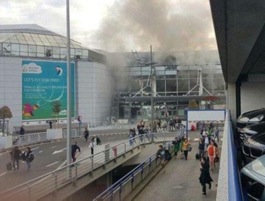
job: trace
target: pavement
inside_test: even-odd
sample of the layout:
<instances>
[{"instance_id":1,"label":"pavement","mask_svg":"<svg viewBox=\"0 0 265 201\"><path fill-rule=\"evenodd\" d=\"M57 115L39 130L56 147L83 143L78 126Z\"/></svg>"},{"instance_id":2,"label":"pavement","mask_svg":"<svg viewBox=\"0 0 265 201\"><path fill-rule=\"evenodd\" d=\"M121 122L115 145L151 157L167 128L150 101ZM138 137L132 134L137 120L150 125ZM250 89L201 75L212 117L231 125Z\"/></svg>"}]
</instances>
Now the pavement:
<instances>
[{"instance_id":1,"label":"pavement","mask_svg":"<svg viewBox=\"0 0 265 201\"><path fill-rule=\"evenodd\" d=\"M187 161L182 159L178 155L177 159L174 158L166 165L165 170L161 170L149 184L135 197L134 201L144 201L148 200L157 201L208 201L212 201L216 200L217 188L219 169L219 165L217 162L215 169L209 173L213 179L212 188L209 190L207 186L207 195L202 195L202 190L201 186L199 182L200 170L200 162L194 158L197 150L198 143L191 139L193 150L189 153ZM221 141L218 146L221 147Z\"/></svg>"}]
</instances>

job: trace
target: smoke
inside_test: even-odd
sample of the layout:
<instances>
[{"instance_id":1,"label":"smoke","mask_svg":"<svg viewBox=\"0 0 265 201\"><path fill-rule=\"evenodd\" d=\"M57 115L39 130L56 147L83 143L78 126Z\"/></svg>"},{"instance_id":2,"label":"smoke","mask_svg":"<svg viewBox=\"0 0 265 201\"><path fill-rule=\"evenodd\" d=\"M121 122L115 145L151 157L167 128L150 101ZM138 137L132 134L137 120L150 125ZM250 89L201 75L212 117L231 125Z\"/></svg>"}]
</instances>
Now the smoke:
<instances>
[{"instance_id":1,"label":"smoke","mask_svg":"<svg viewBox=\"0 0 265 201\"><path fill-rule=\"evenodd\" d=\"M212 49L216 49L216 44L213 29L210 8L208 1L190 0L127 0L119 1L117 0L108 10L106 17L102 21L99 29L93 37L97 41L100 48L113 52L118 51L130 51L131 49L143 51L148 51L150 45L153 45L155 51L178 51Z\"/></svg>"}]
</instances>

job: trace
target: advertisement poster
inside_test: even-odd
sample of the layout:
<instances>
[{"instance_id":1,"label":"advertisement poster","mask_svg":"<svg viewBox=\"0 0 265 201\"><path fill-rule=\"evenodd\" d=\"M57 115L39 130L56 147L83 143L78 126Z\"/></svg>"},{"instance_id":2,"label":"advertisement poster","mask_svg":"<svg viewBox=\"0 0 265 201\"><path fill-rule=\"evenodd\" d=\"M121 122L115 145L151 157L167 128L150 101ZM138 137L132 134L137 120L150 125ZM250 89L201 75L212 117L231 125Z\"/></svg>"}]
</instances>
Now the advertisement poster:
<instances>
[{"instance_id":1,"label":"advertisement poster","mask_svg":"<svg viewBox=\"0 0 265 201\"><path fill-rule=\"evenodd\" d=\"M67 62L45 61L23 60L22 63L22 107L22 120L40 120L61 119L67 117ZM75 67L74 63L71 63L71 102L72 116L74 116L75 106L75 89L74 85L75 81Z\"/></svg>"}]
</instances>

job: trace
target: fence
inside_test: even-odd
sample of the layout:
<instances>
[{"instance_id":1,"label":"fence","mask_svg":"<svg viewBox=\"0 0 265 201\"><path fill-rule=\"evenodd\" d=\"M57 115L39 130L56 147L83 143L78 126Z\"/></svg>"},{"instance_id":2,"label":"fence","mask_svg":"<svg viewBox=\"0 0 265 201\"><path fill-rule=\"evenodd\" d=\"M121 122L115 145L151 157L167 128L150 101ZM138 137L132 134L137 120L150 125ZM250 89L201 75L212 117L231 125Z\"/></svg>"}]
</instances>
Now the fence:
<instances>
[{"instance_id":1,"label":"fence","mask_svg":"<svg viewBox=\"0 0 265 201\"><path fill-rule=\"evenodd\" d=\"M133 140L134 143L130 145L129 140L123 142L115 145L98 153L56 170L24 183L1 193L0 194L1 199L6 200L37 200L47 195L52 194L56 194L57 191L65 187L70 184L76 186L78 179L86 175L91 175L93 178L93 172L101 167L105 167L109 162L114 161L128 152L131 152L133 149L140 148L140 146L154 141L165 141L166 139L165 134L158 134L157 136L155 135L145 136L141 138L137 136Z\"/></svg>"},{"instance_id":2,"label":"fence","mask_svg":"<svg viewBox=\"0 0 265 201\"><path fill-rule=\"evenodd\" d=\"M237 151L234 142L234 137L232 128L232 124L230 118L230 113L231 112L227 111L226 114L223 143L222 148L222 154L220 166L219 177L218 182L217 201L242 201L243 199L241 186L239 174L239 170L237 162Z\"/></svg>"},{"instance_id":3,"label":"fence","mask_svg":"<svg viewBox=\"0 0 265 201\"><path fill-rule=\"evenodd\" d=\"M136 188L160 165L161 161L161 159L157 160L156 154L155 154L150 157L149 156L146 160L136 167L115 183L112 185L102 193L96 197L93 201L120 201L125 200L128 195Z\"/></svg>"}]
</instances>

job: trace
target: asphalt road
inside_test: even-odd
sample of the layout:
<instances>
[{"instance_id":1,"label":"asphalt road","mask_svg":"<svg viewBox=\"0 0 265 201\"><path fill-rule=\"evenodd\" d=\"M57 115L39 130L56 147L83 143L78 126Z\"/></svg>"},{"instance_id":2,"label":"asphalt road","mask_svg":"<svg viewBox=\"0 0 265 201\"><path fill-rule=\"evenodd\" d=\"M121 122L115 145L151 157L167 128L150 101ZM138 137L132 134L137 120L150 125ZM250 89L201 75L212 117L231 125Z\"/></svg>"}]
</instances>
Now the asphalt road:
<instances>
[{"instance_id":1,"label":"asphalt road","mask_svg":"<svg viewBox=\"0 0 265 201\"><path fill-rule=\"evenodd\" d=\"M30 146L36 156L32 164L31 170L27 172L26 163L20 160L20 169L18 170L6 171L6 163L10 161L10 156L9 151L0 154L0 160L2 161L0 167L0 192L9 189L32 179L36 178L41 175L48 173L59 168L65 164L66 158L66 140L60 140L47 143L38 144ZM124 134L125 130L121 131L121 130L118 131L111 130L107 131L102 131L90 132L89 140L95 134L100 137L102 144L110 142L119 141L128 139L128 133ZM71 144L73 144L76 140L81 149L85 147L90 143L85 142L84 138L71 139ZM170 136L175 136L175 133L166 133ZM24 152L25 147L20 149Z\"/></svg>"}]
</instances>

